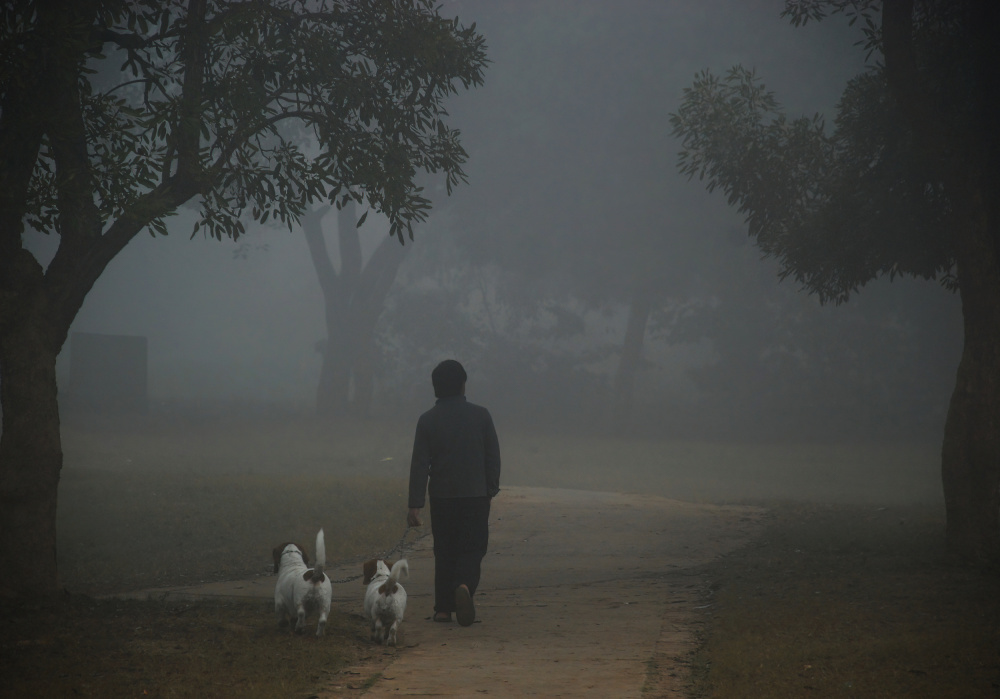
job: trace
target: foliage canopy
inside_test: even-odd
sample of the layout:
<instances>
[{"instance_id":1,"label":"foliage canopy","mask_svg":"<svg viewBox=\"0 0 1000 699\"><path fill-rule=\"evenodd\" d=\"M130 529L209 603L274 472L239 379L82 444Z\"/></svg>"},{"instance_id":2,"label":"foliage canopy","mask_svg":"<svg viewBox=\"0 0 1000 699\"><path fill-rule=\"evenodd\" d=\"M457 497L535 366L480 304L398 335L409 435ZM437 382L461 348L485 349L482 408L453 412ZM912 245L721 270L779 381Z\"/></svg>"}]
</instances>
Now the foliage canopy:
<instances>
[{"instance_id":1,"label":"foliage canopy","mask_svg":"<svg viewBox=\"0 0 1000 699\"><path fill-rule=\"evenodd\" d=\"M710 191L719 188L747 219L749 231L765 254L779 260L781 278L791 277L825 301L842 302L875 277L903 275L939 279L953 288L955 256L948 230L956 224L954 197L940 174L938 154L920 141L897 100L890 95L883 62L876 61L847 84L838 103L832 130L821 116L788 118L775 96L752 71L737 65L721 76L703 70L684 91L682 103L670 119L674 134L682 141L678 165L683 174L705 180ZM959 96L970 87L963 77L969 58L958 49L962 43L945 6L928 2L915 21L914 44L935 103L946 107L955 133L970 119ZM861 18L869 54L880 44L880 29L872 18L872 2L790 2L785 13L796 25L823 18L827 12L845 12L853 23Z\"/></svg>"},{"instance_id":2,"label":"foliage canopy","mask_svg":"<svg viewBox=\"0 0 1000 699\"><path fill-rule=\"evenodd\" d=\"M38 56L37 42L47 41L67 53L78 49L66 36L86 36L89 41L76 85L80 95L80 133L72 135L86 154L77 168L93 188L95 215L110 225L136 215L147 220L150 232L166 234L166 211L152 204L151 195L164 186L191 187L199 198L200 219L196 226L215 238L238 237L245 230L240 218L248 211L257 222L276 217L291 227L310 201L364 199L391 219L391 233L400 238L425 216L430 204L413 181L418 171L443 172L449 190L465 178L461 165L467 160L457 130L445 124L444 100L458 88L481 84L486 63L484 40L474 29L438 16L429 0L356 2L329 0L279 0L166 2L138 0L131 2L81 2L76 10L56 19L35 13L33 2L5 3L0 15L5 37L5 64L0 80L4 100L32 86L23 83L38 73L21 68ZM56 144L51 132L41 136L28 199L27 223L42 232L58 230L60 207ZM73 33L70 24L91 21L88 31Z\"/></svg>"}]
</instances>

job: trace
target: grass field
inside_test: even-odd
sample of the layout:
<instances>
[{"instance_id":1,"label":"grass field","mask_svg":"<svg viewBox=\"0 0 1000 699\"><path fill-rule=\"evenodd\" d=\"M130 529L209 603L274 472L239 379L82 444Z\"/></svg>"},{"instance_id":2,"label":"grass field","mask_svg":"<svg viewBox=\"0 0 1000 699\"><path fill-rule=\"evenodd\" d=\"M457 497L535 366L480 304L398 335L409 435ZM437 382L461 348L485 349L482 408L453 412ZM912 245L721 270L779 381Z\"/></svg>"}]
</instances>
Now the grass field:
<instances>
[{"instance_id":1,"label":"grass field","mask_svg":"<svg viewBox=\"0 0 1000 699\"><path fill-rule=\"evenodd\" d=\"M4 607L0 635L0 696L141 696L270 697L307 696L315 684L371 651L359 616L335 611L327 638L294 637L275 628L270 605L252 602L165 603L99 599L103 595L151 587L269 574L271 546L289 539L311 544L318 526L325 528L329 561L354 561L394 545L404 529L406 480L412 426L368 423L335 427L310 420L272 422L217 419L206 421L154 418L119 421L77 418L64 422L65 465L60 489L59 566L67 597L57 610ZM996 575L949 566L943 555L936 444L721 444L502 431L503 483L651 493L692 501L765 504L772 512L766 534L749 546L697 572L706 582L701 649L692 659L692 697L793 697L1000 696L1000 618Z\"/></svg>"},{"instance_id":2,"label":"grass field","mask_svg":"<svg viewBox=\"0 0 1000 699\"><path fill-rule=\"evenodd\" d=\"M775 506L763 535L750 545L701 570L708 582L701 647L693 660L692 696L725 699L736 697L825 697L968 699L1000 696L1000 606L997 571L985 572L951 564L944 556L943 521L939 510L922 505L882 507L785 503Z\"/></svg>"},{"instance_id":3,"label":"grass field","mask_svg":"<svg viewBox=\"0 0 1000 699\"><path fill-rule=\"evenodd\" d=\"M56 608L4 610L4 623L0 641L0 696L15 699L65 697L123 698L127 697L244 698L279 699L310 696L320 683L372 651L359 618L340 612L332 613L324 639L279 632L273 622L273 603L209 600L192 603L99 599L77 596L68 598Z\"/></svg>"}]
</instances>

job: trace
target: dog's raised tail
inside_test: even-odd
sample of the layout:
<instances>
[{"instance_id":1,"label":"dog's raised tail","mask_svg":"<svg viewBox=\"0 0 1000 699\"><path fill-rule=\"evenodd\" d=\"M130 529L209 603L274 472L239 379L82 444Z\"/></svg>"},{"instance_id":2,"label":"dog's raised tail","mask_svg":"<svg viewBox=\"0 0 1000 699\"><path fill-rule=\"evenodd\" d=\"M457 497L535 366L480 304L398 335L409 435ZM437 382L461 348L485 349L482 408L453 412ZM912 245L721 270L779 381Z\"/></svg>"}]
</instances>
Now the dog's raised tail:
<instances>
[{"instance_id":1,"label":"dog's raised tail","mask_svg":"<svg viewBox=\"0 0 1000 699\"><path fill-rule=\"evenodd\" d=\"M326 558L325 553L325 539L323 530L321 527L317 534L315 548L316 561L313 569L312 582L318 584L323 582L324 578L324 573Z\"/></svg>"},{"instance_id":2,"label":"dog's raised tail","mask_svg":"<svg viewBox=\"0 0 1000 699\"><path fill-rule=\"evenodd\" d=\"M407 559L401 559L394 563L390 571L389 581L394 582L405 582L408 577L408 563Z\"/></svg>"}]
</instances>

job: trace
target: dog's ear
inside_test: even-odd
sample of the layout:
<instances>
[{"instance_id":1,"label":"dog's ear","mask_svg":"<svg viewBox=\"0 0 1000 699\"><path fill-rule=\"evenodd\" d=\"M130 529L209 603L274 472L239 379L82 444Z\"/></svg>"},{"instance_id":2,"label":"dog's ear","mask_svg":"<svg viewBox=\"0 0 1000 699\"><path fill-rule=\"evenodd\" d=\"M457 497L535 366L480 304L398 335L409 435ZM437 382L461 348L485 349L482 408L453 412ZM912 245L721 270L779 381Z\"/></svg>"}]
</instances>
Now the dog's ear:
<instances>
[{"instance_id":1,"label":"dog's ear","mask_svg":"<svg viewBox=\"0 0 1000 699\"><path fill-rule=\"evenodd\" d=\"M377 559L370 559L372 560L365 561L363 565L363 584L367 584L371 582L377 570Z\"/></svg>"}]
</instances>

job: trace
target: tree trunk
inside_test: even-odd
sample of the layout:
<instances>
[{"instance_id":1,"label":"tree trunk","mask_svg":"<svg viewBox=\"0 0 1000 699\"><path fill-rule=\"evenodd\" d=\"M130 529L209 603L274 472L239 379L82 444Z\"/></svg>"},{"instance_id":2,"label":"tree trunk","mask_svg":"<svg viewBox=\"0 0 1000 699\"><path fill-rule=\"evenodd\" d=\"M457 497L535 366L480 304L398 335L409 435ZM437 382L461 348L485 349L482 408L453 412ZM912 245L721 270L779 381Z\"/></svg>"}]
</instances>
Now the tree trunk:
<instances>
[{"instance_id":1,"label":"tree trunk","mask_svg":"<svg viewBox=\"0 0 1000 699\"><path fill-rule=\"evenodd\" d=\"M1000 150L995 127L1000 75L1000 59L995 38L999 10L995 3L968 3L959 13L974 68L970 73L976 87L969 90L969 108L974 117L966 126L956 131L929 96L918 68L914 43L914 0L884 0L882 18L882 43L888 87L932 162L936 163L936 176L956 198L955 255L964 322L964 347L946 421L942 453L942 481L947 515L946 532L948 550L959 558L980 564L1000 563L1000 209L996 200L1000 190Z\"/></svg>"},{"instance_id":2,"label":"tree trunk","mask_svg":"<svg viewBox=\"0 0 1000 699\"><path fill-rule=\"evenodd\" d=\"M958 244L958 271L964 323L964 346L946 422L942 453L942 479L947 515L946 533L949 551L962 559L983 565L1000 563L1000 262L984 203L981 199L977 202L979 211L984 212L979 221L956 233Z\"/></svg>"},{"instance_id":3,"label":"tree trunk","mask_svg":"<svg viewBox=\"0 0 1000 699\"><path fill-rule=\"evenodd\" d=\"M349 331L346 322L328 319L326 324L327 330L327 337L323 347L321 368L316 397L316 413L322 416L334 416L346 414L348 409L350 382L349 359L349 351L344 342L345 337Z\"/></svg>"},{"instance_id":4,"label":"tree trunk","mask_svg":"<svg viewBox=\"0 0 1000 699\"><path fill-rule=\"evenodd\" d=\"M341 414L346 410L349 375L344 367L346 317L349 312L349 302L351 291L347 286L345 274L339 275L333 266L327 247L321 221L331 207L327 206L309 213L302 218L301 223L324 299L325 323L327 337L321 345L322 360L316 395L316 413L325 416ZM341 245L341 257L345 256Z\"/></svg>"},{"instance_id":5,"label":"tree trunk","mask_svg":"<svg viewBox=\"0 0 1000 699\"><path fill-rule=\"evenodd\" d=\"M320 222L330 207L315 211L303 218L302 225L324 297L327 337L322 350L322 363L316 398L317 414L328 416L352 414L359 417L367 415L371 404L374 381L374 367L372 360L374 330L406 250L392 238L386 238L378 247L366 265L362 262L360 242L353 205L343 207L338 217L338 233L341 268L339 273L333 268Z\"/></svg>"},{"instance_id":6,"label":"tree trunk","mask_svg":"<svg viewBox=\"0 0 1000 699\"><path fill-rule=\"evenodd\" d=\"M377 323L385 307L386 301L407 250L393 238L386 238L375 251L364 270L355 299L352 317L355 322L354 328L357 340L352 366L353 390L351 401L351 412L358 417L365 417L369 414L373 396L376 370L375 354L376 348L374 339Z\"/></svg>"},{"instance_id":7,"label":"tree trunk","mask_svg":"<svg viewBox=\"0 0 1000 699\"><path fill-rule=\"evenodd\" d=\"M648 320L652 307L652 298L648 284L638 284L635 290L631 301L621 356L615 378L612 405L613 413L611 421L616 430L620 431L626 428L630 422L634 393L635 379L642 361L642 349Z\"/></svg>"},{"instance_id":8,"label":"tree trunk","mask_svg":"<svg viewBox=\"0 0 1000 699\"><path fill-rule=\"evenodd\" d=\"M38 325L24 319L0 335L0 401L3 407L2 430L0 437L0 559L8 564L0 567L0 596L16 595L29 598L50 595L58 590L56 559L56 505L62 459L55 365L57 351Z\"/></svg>"}]
</instances>

